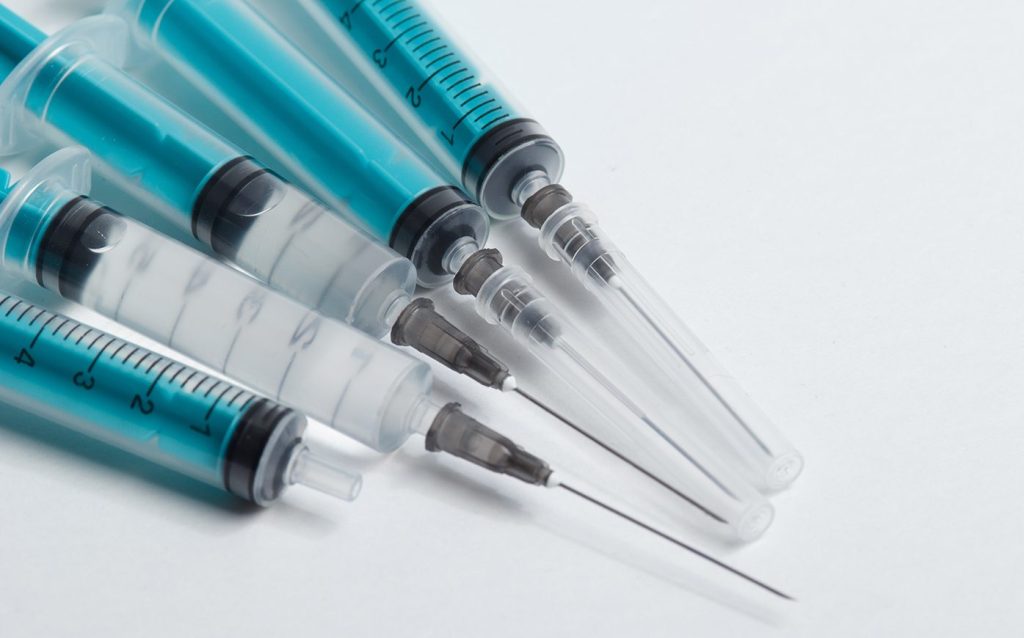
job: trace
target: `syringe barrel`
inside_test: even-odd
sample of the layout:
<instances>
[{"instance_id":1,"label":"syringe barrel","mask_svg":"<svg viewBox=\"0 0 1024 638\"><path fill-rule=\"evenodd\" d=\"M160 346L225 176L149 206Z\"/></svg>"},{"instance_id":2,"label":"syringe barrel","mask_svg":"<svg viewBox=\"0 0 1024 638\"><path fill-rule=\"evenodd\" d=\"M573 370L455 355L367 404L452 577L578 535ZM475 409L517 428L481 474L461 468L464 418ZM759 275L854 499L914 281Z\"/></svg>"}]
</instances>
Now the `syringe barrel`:
<instances>
[{"instance_id":1,"label":"syringe barrel","mask_svg":"<svg viewBox=\"0 0 1024 638\"><path fill-rule=\"evenodd\" d=\"M287 295L376 336L383 336L416 283L412 264L337 217L314 200L244 156L242 152L117 69L127 45L127 26L113 15L86 19L39 44L0 85L1 116L0 132L35 130L88 147L120 185L152 202L185 232L193 234L218 254ZM0 12L0 34L25 23L8 12ZM0 139L0 147L10 150L19 140L10 135Z\"/></svg>"},{"instance_id":2,"label":"syringe barrel","mask_svg":"<svg viewBox=\"0 0 1024 638\"><path fill-rule=\"evenodd\" d=\"M654 361L662 374L645 374L652 384L661 384L664 392L696 411L689 428L697 427L703 441L723 457L737 462L751 482L763 489L776 490L787 486L802 472L803 460L792 444L753 401L736 380L652 288L602 230L591 210L583 204L567 201L540 222L540 245L551 257L568 265L578 280L598 297L620 325L624 334L642 354L637 363Z\"/></svg>"},{"instance_id":3,"label":"syringe barrel","mask_svg":"<svg viewBox=\"0 0 1024 638\"><path fill-rule=\"evenodd\" d=\"M464 269L456 281L464 292L475 295L478 314L490 323L500 325L541 361L591 409L585 426L590 434L621 451L631 459L689 495L723 520L720 530L746 541L759 537L771 523L774 509L754 488L729 467L684 424L674 424L670 443L654 430L671 424L663 412L651 412L650 392L637 382L626 384L632 378L612 374L621 364L593 346L594 341L581 334L534 285L528 274L515 267L502 267L499 262L478 266L479 278ZM683 513L692 522L707 524L707 518L694 509Z\"/></svg>"},{"instance_id":4,"label":"syringe barrel","mask_svg":"<svg viewBox=\"0 0 1024 638\"><path fill-rule=\"evenodd\" d=\"M354 223L416 263L422 284L434 286L448 281L452 276L443 270L441 259L451 243L467 235L482 247L488 235L487 215L453 186L447 184L415 154L372 117L352 97L281 34L244 0L114 0L109 9L128 20L137 43L145 50L155 51L198 88L271 153L275 161L301 180L314 193ZM440 197L439 190L449 191L448 197Z\"/></svg>"},{"instance_id":5,"label":"syringe barrel","mask_svg":"<svg viewBox=\"0 0 1024 638\"><path fill-rule=\"evenodd\" d=\"M397 3L356 0L297 0L295 9L317 28L327 33L337 46L329 51L309 51L314 57L331 68L330 56L344 58L377 92L448 173L495 218L510 220L520 213L512 192L525 172L541 170L553 181L560 180L565 159L559 146L540 124L529 118L487 70L459 42L422 0Z\"/></svg>"},{"instance_id":6,"label":"syringe barrel","mask_svg":"<svg viewBox=\"0 0 1024 638\"><path fill-rule=\"evenodd\" d=\"M432 379L429 366L340 322L328 319L245 275L98 204L70 186L81 186L80 151L64 150L37 165L0 203L0 247L5 267L176 350L287 405L292 406L379 451L394 451L418 428Z\"/></svg>"},{"instance_id":7,"label":"syringe barrel","mask_svg":"<svg viewBox=\"0 0 1024 638\"><path fill-rule=\"evenodd\" d=\"M297 450L302 450L306 419L300 414L111 335L33 305L13 295L0 294L0 394L2 402L220 488L246 500L262 505L272 504L293 481L292 461ZM360 477L331 468L330 481L332 493L350 500L359 492Z\"/></svg>"}]
</instances>

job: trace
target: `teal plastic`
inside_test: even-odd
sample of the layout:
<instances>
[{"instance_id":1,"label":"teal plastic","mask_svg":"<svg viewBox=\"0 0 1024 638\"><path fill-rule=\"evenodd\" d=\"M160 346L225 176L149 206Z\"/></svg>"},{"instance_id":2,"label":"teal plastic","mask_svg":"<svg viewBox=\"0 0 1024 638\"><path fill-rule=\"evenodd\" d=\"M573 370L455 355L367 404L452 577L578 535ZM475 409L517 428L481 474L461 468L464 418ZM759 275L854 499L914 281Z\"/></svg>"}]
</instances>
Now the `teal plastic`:
<instances>
[{"instance_id":1,"label":"teal plastic","mask_svg":"<svg viewBox=\"0 0 1024 638\"><path fill-rule=\"evenodd\" d=\"M83 324L40 308L12 295L0 294L0 397L5 402L117 446L168 467L173 468L222 488L226 450L235 430L254 398L250 393Z\"/></svg>"},{"instance_id":2,"label":"teal plastic","mask_svg":"<svg viewBox=\"0 0 1024 638\"><path fill-rule=\"evenodd\" d=\"M5 77L40 43L46 38L45 34L0 3L0 74Z\"/></svg>"},{"instance_id":3,"label":"teal plastic","mask_svg":"<svg viewBox=\"0 0 1024 638\"><path fill-rule=\"evenodd\" d=\"M142 88L121 72L97 59L81 61L57 88L37 84L30 95L29 110L66 135L71 141L89 148L106 163L135 180L147 191L157 196L181 214L181 225L190 227L194 203L206 182L221 166L243 154L161 99Z\"/></svg>"},{"instance_id":4,"label":"teal plastic","mask_svg":"<svg viewBox=\"0 0 1024 638\"><path fill-rule=\"evenodd\" d=\"M332 14L335 25L359 51L366 64L379 80L376 84L391 94L395 103L400 103L403 117L417 131L455 178L461 182L463 166L473 147L488 131L504 122L526 117L483 69L431 15L428 9L414 0L302 0L307 4L311 2Z\"/></svg>"},{"instance_id":5,"label":"teal plastic","mask_svg":"<svg viewBox=\"0 0 1024 638\"><path fill-rule=\"evenodd\" d=\"M43 237L53 218L74 199L91 190L91 179L90 156L82 149L65 149L47 157L27 172L17 184L8 182L0 191L0 241L3 245L0 255L0 262L6 271L22 274L27 279L35 281L40 247Z\"/></svg>"},{"instance_id":6,"label":"teal plastic","mask_svg":"<svg viewBox=\"0 0 1024 638\"><path fill-rule=\"evenodd\" d=\"M213 176L244 153L119 70L128 44L128 25L119 17L107 15L86 18L59 32L37 47L0 85L0 153L23 147L41 134L88 148L126 190L145 197L186 233L192 233L194 206ZM303 192L266 171L229 195L231 216L246 222L216 228L208 244L245 272L306 305L375 336L384 336L416 285L414 265L342 219Z\"/></svg>"},{"instance_id":7,"label":"teal plastic","mask_svg":"<svg viewBox=\"0 0 1024 638\"><path fill-rule=\"evenodd\" d=\"M193 205L207 179L222 166L243 153L157 95L153 94L97 55L79 47L71 46L49 57L28 89L25 99L27 114L55 129L65 139L87 147L106 164L164 202L179 215L178 223L190 229ZM0 38L11 27L0 19Z\"/></svg>"},{"instance_id":8,"label":"teal plastic","mask_svg":"<svg viewBox=\"0 0 1024 638\"><path fill-rule=\"evenodd\" d=\"M154 46L175 68L203 90L320 197L386 244L401 215L417 197L446 183L420 159L358 105L356 101L243 0L117 0L117 12L132 21L137 39L143 47Z\"/></svg>"}]
</instances>

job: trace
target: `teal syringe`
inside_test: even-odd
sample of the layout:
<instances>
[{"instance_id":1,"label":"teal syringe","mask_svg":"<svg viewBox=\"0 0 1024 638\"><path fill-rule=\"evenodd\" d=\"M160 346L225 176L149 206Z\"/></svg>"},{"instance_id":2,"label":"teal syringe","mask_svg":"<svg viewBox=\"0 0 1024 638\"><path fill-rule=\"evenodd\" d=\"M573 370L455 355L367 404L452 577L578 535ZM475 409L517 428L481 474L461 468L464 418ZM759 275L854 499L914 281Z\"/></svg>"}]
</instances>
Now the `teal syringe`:
<instances>
[{"instance_id":1,"label":"teal syringe","mask_svg":"<svg viewBox=\"0 0 1024 638\"><path fill-rule=\"evenodd\" d=\"M0 397L1 401L220 488L240 498L263 506L275 502L290 485L301 484L345 500L354 500L360 489L361 477L312 450L303 437L307 422L303 415L175 361L64 316L52 313L11 294L0 293Z\"/></svg>"},{"instance_id":2,"label":"teal syringe","mask_svg":"<svg viewBox=\"0 0 1024 638\"><path fill-rule=\"evenodd\" d=\"M498 220L521 217L539 232L539 242L550 257L565 264L585 287L594 293L620 325L617 334L663 374L646 376L666 394L678 396L701 412L709 434L721 443L755 483L765 489L781 489L794 481L804 467L801 455L710 352L651 287L598 225L596 216L559 184L565 163L562 148L539 122L529 117L421 0L300 0L289 4L289 16L302 15L307 28L325 32L336 47L310 54L343 74L353 84L371 84L379 101L390 105L391 117L399 120L466 191ZM332 58L345 61L344 65L331 64Z\"/></svg>"}]
</instances>

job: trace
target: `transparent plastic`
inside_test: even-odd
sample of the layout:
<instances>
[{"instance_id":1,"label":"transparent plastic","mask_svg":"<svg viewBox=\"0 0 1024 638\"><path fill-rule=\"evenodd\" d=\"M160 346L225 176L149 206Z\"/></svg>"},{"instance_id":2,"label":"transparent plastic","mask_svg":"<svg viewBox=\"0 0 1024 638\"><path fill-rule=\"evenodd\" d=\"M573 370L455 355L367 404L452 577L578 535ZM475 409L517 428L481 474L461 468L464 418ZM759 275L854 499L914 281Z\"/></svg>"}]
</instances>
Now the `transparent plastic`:
<instances>
[{"instance_id":1,"label":"transparent plastic","mask_svg":"<svg viewBox=\"0 0 1024 638\"><path fill-rule=\"evenodd\" d=\"M72 299L289 406L294 407L381 452L392 452L409 438L431 407L427 398L433 380L429 366L342 323L323 317L297 302L262 286L255 280L111 210L95 216L76 240L93 255L93 265L77 296ZM54 216L69 202L88 192L88 156L83 149L66 149L47 158L26 175L0 205L0 241L4 267L36 282L41 257L39 248Z\"/></svg>"},{"instance_id":2,"label":"transparent plastic","mask_svg":"<svg viewBox=\"0 0 1024 638\"><path fill-rule=\"evenodd\" d=\"M223 245L222 253L230 251L230 261L249 274L323 315L340 320L376 337L383 337L403 307L408 304L415 285L415 272L410 262L341 222L337 217L304 193L271 173L263 173L254 177L224 205L220 223L213 229L213 246Z\"/></svg>"},{"instance_id":3,"label":"transparent plastic","mask_svg":"<svg viewBox=\"0 0 1024 638\"><path fill-rule=\"evenodd\" d=\"M222 489L229 490L226 477L229 449L247 415L258 409L267 410L259 398L241 388L206 375L173 360L155 354L126 341L31 304L15 296L0 292L0 348L13 356L0 358L0 401ZM362 478L313 451L303 438L306 421L300 414L288 410L274 425L273 434L256 462L250 499L261 506L273 503L290 485L302 484L345 500L357 497ZM303 469L314 464L319 468L315 475Z\"/></svg>"},{"instance_id":4,"label":"transparent plastic","mask_svg":"<svg viewBox=\"0 0 1024 638\"><path fill-rule=\"evenodd\" d=\"M502 267L485 279L476 295L477 313L490 323L500 325L548 367L570 389L582 398L601 419L591 419L585 426L595 437L614 444L629 457L686 493L730 527L741 540L754 540L766 530L773 518L773 508L763 497L693 436L689 428L673 423L662 405L638 382L627 384L620 375L611 375L620 364L593 347L593 340L586 338L561 316L552 303L536 291L529 276L516 267Z\"/></svg>"},{"instance_id":5,"label":"transparent plastic","mask_svg":"<svg viewBox=\"0 0 1024 638\"><path fill-rule=\"evenodd\" d=\"M594 215L584 204L568 203L546 219L541 228L540 244L551 257L568 265L578 280L599 298L622 327L621 334L631 340L643 355L657 364L662 375L645 374L654 383L661 383L667 393L696 410L696 418L686 425L689 430L702 425L702 437L716 446L726 457L739 462L752 482L763 489L774 490L785 488L797 478L803 467L802 456L691 331L653 290L598 226Z\"/></svg>"},{"instance_id":6,"label":"transparent plastic","mask_svg":"<svg viewBox=\"0 0 1024 638\"><path fill-rule=\"evenodd\" d=\"M10 150L24 145L26 132L40 132L87 147L124 188L156 203L185 233L193 230L193 212L211 177L244 154L116 68L123 61L127 28L123 20L112 15L84 19L45 41L39 32L40 45L0 85L5 110L0 115L0 148ZM337 217L302 192L269 174L233 195L222 207L236 219L250 217L243 233L228 224L216 225L208 241L217 253L284 293L375 336L383 336L396 316L402 298L409 298L415 286L416 273L412 264ZM0 12L0 33L23 30L25 23Z\"/></svg>"}]
</instances>

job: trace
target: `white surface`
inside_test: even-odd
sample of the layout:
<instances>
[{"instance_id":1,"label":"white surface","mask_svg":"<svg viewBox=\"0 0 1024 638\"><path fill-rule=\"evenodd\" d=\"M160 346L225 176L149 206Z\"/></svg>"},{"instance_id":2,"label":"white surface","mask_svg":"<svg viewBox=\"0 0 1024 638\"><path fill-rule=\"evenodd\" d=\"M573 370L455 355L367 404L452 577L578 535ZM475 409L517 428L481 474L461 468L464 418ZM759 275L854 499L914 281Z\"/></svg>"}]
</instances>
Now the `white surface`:
<instances>
[{"instance_id":1,"label":"white surface","mask_svg":"<svg viewBox=\"0 0 1024 638\"><path fill-rule=\"evenodd\" d=\"M636 263L791 436L808 458L808 470L793 490L777 498L778 521L762 542L741 550L720 551L736 564L799 596L799 605L760 605L766 598L726 577L712 576L717 593L705 595L708 570L566 496L534 490L413 452L366 462L367 490L352 507L297 493L270 512L244 513L217 496L74 438L34 435L31 424L0 429L0 636L151 636L908 636L1017 636L1024 625L1024 469L1024 331L1024 82L1024 7L1015 2L667 2L644 3L439 0L446 16L568 149L568 185L592 204ZM548 453L538 413L480 391L471 408ZM6 4L52 28L95 3L52 0L12 0ZM539 250L519 250L516 261L540 260Z\"/></svg>"}]
</instances>

